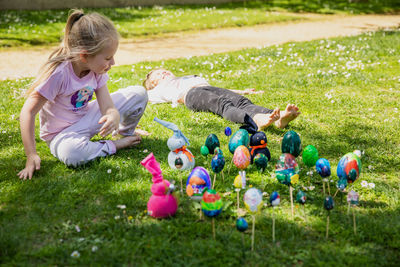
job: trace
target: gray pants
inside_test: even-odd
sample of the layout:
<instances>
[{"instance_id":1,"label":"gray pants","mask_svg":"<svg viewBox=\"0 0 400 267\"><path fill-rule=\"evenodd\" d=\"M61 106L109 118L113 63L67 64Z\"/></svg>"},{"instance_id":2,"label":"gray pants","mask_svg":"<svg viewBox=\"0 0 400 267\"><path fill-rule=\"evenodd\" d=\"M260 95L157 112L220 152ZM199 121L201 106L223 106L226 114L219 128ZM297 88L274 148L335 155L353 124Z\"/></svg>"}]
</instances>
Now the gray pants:
<instances>
[{"instance_id":1,"label":"gray pants","mask_svg":"<svg viewBox=\"0 0 400 267\"><path fill-rule=\"evenodd\" d=\"M274 111L263 107L255 105L245 97L227 89L210 86L201 86L190 89L185 98L185 105L190 109L196 111L206 111L215 113L230 121L238 123L244 123L244 118L247 113L252 119L256 113L271 113Z\"/></svg>"},{"instance_id":2,"label":"gray pants","mask_svg":"<svg viewBox=\"0 0 400 267\"><path fill-rule=\"evenodd\" d=\"M89 103L89 108L87 114L76 123L68 127L55 136L48 144L51 152L54 156L67 165L75 167L86 163L98 157L102 157L113 154L117 151L114 143L110 140L105 140L94 142L89 140L98 133L102 125L97 123L102 116L96 100ZM119 128L119 133L126 136L133 135L136 127L145 110L147 103L147 91L141 86L130 86L111 94L115 107L119 110L121 118Z\"/></svg>"}]
</instances>

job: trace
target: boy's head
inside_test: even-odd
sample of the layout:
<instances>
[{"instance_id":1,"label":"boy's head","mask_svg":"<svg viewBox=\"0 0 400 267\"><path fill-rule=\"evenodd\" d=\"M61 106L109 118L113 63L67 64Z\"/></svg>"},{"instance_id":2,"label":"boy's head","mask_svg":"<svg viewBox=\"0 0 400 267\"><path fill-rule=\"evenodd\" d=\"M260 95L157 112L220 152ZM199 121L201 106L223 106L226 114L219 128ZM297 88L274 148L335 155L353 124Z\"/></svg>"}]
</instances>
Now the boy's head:
<instances>
[{"instance_id":1,"label":"boy's head","mask_svg":"<svg viewBox=\"0 0 400 267\"><path fill-rule=\"evenodd\" d=\"M151 90L158 85L161 80L165 80L174 78L175 77L173 73L165 69L159 68L161 69L155 69L151 71L146 75L146 79L144 80L143 85L146 89L147 90Z\"/></svg>"}]
</instances>

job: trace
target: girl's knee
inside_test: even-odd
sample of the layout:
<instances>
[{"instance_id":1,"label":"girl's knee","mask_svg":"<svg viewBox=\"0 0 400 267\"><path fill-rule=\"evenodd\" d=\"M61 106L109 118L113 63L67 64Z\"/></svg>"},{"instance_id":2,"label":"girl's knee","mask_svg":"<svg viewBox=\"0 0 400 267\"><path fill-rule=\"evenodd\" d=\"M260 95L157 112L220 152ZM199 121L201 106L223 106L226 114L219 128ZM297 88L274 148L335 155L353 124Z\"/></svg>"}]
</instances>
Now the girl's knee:
<instances>
[{"instance_id":1,"label":"girl's knee","mask_svg":"<svg viewBox=\"0 0 400 267\"><path fill-rule=\"evenodd\" d=\"M128 98L131 98L136 100L135 102L147 104L148 98L147 90L142 86L130 86L126 88L125 87L126 93Z\"/></svg>"},{"instance_id":2,"label":"girl's knee","mask_svg":"<svg viewBox=\"0 0 400 267\"><path fill-rule=\"evenodd\" d=\"M56 146L55 156L62 162L68 166L72 167L76 167L85 164L87 161L87 156L81 142L75 142L70 140L68 141L64 141L59 143L57 147Z\"/></svg>"}]
</instances>

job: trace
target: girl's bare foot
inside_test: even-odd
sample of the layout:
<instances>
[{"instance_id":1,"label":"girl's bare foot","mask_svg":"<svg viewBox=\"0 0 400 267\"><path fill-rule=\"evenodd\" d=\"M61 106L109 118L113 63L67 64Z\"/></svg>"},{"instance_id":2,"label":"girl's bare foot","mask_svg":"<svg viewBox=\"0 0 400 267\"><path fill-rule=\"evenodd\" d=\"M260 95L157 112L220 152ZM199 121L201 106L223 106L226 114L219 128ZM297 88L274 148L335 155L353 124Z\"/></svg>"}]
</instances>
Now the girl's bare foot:
<instances>
[{"instance_id":1,"label":"girl's bare foot","mask_svg":"<svg viewBox=\"0 0 400 267\"><path fill-rule=\"evenodd\" d=\"M280 119L275 122L275 125L279 128L285 128L289 123L291 121L297 118L301 113L296 105L292 104L288 104L285 110L280 113Z\"/></svg>"},{"instance_id":2,"label":"girl's bare foot","mask_svg":"<svg viewBox=\"0 0 400 267\"><path fill-rule=\"evenodd\" d=\"M276 108L272 113L266 114L259 113L259 114L254 115L253 119L255 123L256 123L258 127L258 131L262 130L270 125L275 122L279 120L280 116L280 109L278 108Z\"/></svg>"},{"instance_id":3,"label":"girl's bare foot","mask_svg":"<svg viewBox=\"0 0 400 267\"><path fill-rule=\"evenodd\" d=\"M138 135L135 135L131 136L127 136L117 140L113 140L114 143L116 147L116 151L117 150L124 148L132 147L139 144L141 141L141 137Z\"/></svg>"}]
</instances>

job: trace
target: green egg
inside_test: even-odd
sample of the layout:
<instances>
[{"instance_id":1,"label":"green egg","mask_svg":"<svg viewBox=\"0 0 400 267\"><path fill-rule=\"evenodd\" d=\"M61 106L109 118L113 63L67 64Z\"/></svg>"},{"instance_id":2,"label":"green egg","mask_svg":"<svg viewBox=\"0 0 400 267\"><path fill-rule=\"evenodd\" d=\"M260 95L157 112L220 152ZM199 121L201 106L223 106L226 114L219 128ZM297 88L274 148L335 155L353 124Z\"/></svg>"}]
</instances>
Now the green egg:
<instances>
[{"instance_id":1,"label":"green egg","mask_svg":"<svg viewBox=\"0 0 400 267\"><path fill-rule=\"evenodd\" d=\"M310 145L306 146L302 154L302 158L304 163L307 167L314 167L319 157L318 152L318 151L314 146Z\"/></svg>"},{"instance_id":2,"label":"green egg","mask_svg":"<svg viewBox=\"0 0 400 267\"><path fill-rule=\"evenodd\" d=\"M208 150L207 146L203 145L200 150L200 151L203 156L207 156L209 154L209 150Z\"/></svg>"},{"instance_id":3,"label":"green egg","mask_svg":"<svg viewBox=\"0 0 400 267\"><path fill-rule=\"evenodd\" d=\"M284 136L282 142L282 153L289 153L295 157L299 156L302 150L302 148L301 141L299 136L296 132L291 130L292 131L288 131Z\"/></svg>"},{"instance_id":4,"label":"green egg","mask_svg":"<svg viewBox=\"0 0 400 267\"><path fill-rule=\"evenodd\" d=\"M220 143L218 138L215 134L211 134L206 138L205 145L209 151L209 153L214 153L214 151L216 147L220 147Z\"/></svg>"},{"instance_id":5,"label":"green egg","mask_svg":"<svg viewBox=\"0 0 400 267\"><path fill-rule=\"evenodd\" d=\"M240 129L232 135L229 142L229 150L233 155L235 151L238 146L243 145L247 147L249 146L250 140L248 131L244 129Z\"/></svg>"}]
</instances>

